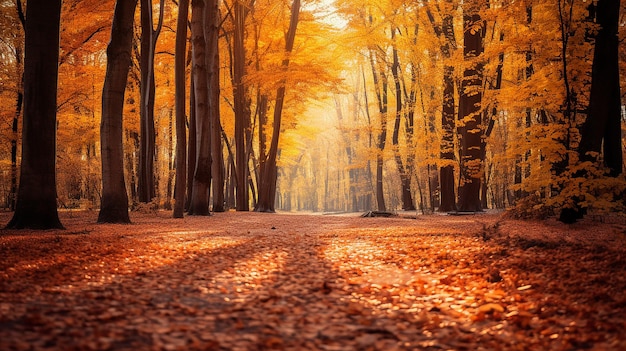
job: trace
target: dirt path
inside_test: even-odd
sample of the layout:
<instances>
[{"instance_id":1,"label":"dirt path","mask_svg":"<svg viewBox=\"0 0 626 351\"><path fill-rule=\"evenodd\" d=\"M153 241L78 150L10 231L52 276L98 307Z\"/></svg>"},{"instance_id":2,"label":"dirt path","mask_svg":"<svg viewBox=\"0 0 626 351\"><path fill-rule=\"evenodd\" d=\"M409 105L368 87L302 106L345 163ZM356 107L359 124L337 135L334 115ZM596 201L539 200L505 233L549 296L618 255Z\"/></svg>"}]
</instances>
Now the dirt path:
<instances>
[{"instance_id":1,"label":"dirt path","mask_svg":"<svg viewBox=\"0 0 626 351\"><path fill-rule=\"evenodd\" d=\"M96 212L62 213L67 230L38 232L2 231L0 241L0 350L257 350L274 349L297 350L613 350L626 349L626 304L625 225L582 223L570 227L550 222L502 221L498 215L458 216L426 216L415 219L391 218L359 218L355 216L279 215L234 212L175 220L166 213L133 215L133 225L95 225ZM0 214L4 224L10 215Z\"/></svg>"}]
</instances>

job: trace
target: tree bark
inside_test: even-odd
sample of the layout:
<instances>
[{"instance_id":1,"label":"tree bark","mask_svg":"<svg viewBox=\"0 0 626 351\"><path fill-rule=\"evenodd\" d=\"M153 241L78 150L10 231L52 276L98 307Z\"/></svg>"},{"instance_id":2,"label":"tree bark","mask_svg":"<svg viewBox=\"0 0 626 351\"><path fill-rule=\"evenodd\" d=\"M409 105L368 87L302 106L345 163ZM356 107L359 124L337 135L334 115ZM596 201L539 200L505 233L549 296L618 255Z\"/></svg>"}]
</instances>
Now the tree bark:
<instances>
[{"instance_id":1,"label":"tree bark","mask_svg":"<svg viewBox=\"0 0 626 351\"><path fill-rule=\"evenodd\" d=\"M391 69L394 80L394 84L396 96L396 106L394 128L392 136L392 140L394 155L400 178L401 184L401 189L402 209L406 211L411 211L415 210L415 206L413 202L411 183L412 178L411 169L409 162L405 165L400 152L399 145L399 137L401 122L403 111L403 104L401 86L399 72L400 66L397 48L395 42L393 43L393 61ZM391 38L393 42L395 39L395 35L396 29L392 27ZM404 132L408 134L413 131L408 128ZM407 135L409 140L413 137Z\"/></svg>"},{"instance_id":2,"label":"tree bark","mask_svg":"<svg viewBox=\"0 0 626 351\"><path fill-rule=\"evenodd\" d=\"M457 210L456 203L454 167L454 139L455 123L454 66L445 61L443 76L442 123L442 135L440 149L440 158L443 162L439 169L440 199L439 212L448 212ZM450 60L452 50L456 49L456 40L453 27L454 19L451 14L444 13L441 25L437 24L431 12L430 7L427 2L427 13L436 34L439 38L444 37L445 39L440 48L442 55L446 61Z\"/></svg>"},{"instance_id":3,"label":"tree bark","mask_svg":"<svg viewBox=\"0 0 626 351\"><path fill-rule=\"evenodd\" d=\"M242 2L245 0L235 0L234 7L234 18L233 69L234 110L235 114L235 143L236 183L236 211L249 211L248 170L247 145L250 142L247 137L250 126L250 113L249 100L247 95L248 91L244 81L244 77L246 73L246 55L244 43L245 37L245 23L247 15L247 4Z\"/></svg>"},{"instance_id":4,"label":"tree bark","mask_svg":"<svg viewBox=\"0 0 626 351\"><path fill-rule=\"evenodd\" d=\"M155 139L156 135L154 121L155 88L154 65L155 51L156 43L162 27L163 22L164 0L160 0L158 24L156 29L153 28L153 9L152 0L141 0L141 48L140 67L141 73L140 92L140 132L139 175L138 183L139 201L146 203L152 201L156 194L155 177Z\"/></svg>"},{"instance_id":5,"label":"tree bark","mask_svg":"<svg viewBox=\"0 0 626 351\"><path fill-rule=\"evenodd\" d=\"M620 2L611 0L599 0L596 9L596 22L600 25L600 29L595 38L594 57L592 64L591 90L587 117L580 129L581 139L578 150L579 160L591 162L600 167L607 167L609 176L616 177L622 173L623 162L622 154L621 117L621 105L619 67L619 42L618 33ZM580 206L580 198L575 197L573 208L562 208L559 219L566 223L572 223L584 216L585 209ZM581 171L575 177L586 177L590 176L588 171ZM602 155L603 164L598 165L600 155Z\"/></svg>"},{"instance_id":6,"label":"tree bark","mask_svg":"<svg viewBox=\"0 0 626 351\"><path fill-rule=\"evenodd\" d=\"M20 170L20 179L17 195L15 212L7 227L13 229L44 229L63 228L58 216L56 201L56 122L57 94L61 0L30 0L27 8L25 34L24 89L24 112L22 138L22 160Z\"/></svg>"},{"instance_id":7,"label":"tree bark","mask_svg":"<svg viewBox=\"0 0 626 351\"><path fill-rule=\"evenodd\" d=\"M114 15L110 42L107 48L107 67L103 89L102 106L101 134L102 172L102 184L103 188L98 223L130 223L128 211L128 199L124 179L122 125L123 117L124 97L131 60L134 13L138 0L117 0Z\"/></svg>"},{"instance_id":8,"label":"tree bark","mask_svg":"<svg viewBox=\"0 0 626 351\"><path fill-rule=\"evenodd\" d=\"M220 105L219 58L219 24L220 20L219 11L219 2L216 0L208 0L206 5L205 28L205 33L207 44L207 63L209 87L209 106L210 104L209 118L211 161L212 192L213 196L212 207L213 212L224 212L225 184L225 177L220 116Z\"/></svg>"},{"instance_id":9,"label":"tree bark","mask_svg":"<svg viewBox=\"0 0 626 351\"><path fill-rule=\"evenodd\" d=\"M187 154L186 121L186 63L187 41L187 31L189 4L189 0L180 0L177 24L175 62L175 83L176 135L176 175L174 195L175 199L173 215L174 218L183 218L186 188Z\"/></svg>"},{"instance_id":10,"label":"tree bark","mask_svg":"<svg viewBox=\"0 0 626 351\"><path fill-rule=\"evenodd\" d=\"M481 178L483 171L483 157L481 149L483 132L481 113L483 62L477 61L471 67L465 69L461 87L461 91L459 113L461 141L461 179L459 191L459 211L468 212L482 211L482 205L480 200ZM477 27L481 20L475 5L470 4L464 10L464 60L473 60L483 52L484 25Z\"/></svg>"},{"instance_id":11,"label":"tree bark","mask_svg":"<svg viewBox=\"0 0 626 351\"><path fill-rule=\"evenodd\" d=\"M191 215L209 215L209 188L211 180L210 134L209 122L210 116L209 87L207 67L207 56L211 56L207 53L204 30L205 8L206 4L204 0L192 0L192 20L191 18L193 76L195 95L196 145L196 152L192 192L190 206L187 212Z\"/></svg>"}]
</instances>

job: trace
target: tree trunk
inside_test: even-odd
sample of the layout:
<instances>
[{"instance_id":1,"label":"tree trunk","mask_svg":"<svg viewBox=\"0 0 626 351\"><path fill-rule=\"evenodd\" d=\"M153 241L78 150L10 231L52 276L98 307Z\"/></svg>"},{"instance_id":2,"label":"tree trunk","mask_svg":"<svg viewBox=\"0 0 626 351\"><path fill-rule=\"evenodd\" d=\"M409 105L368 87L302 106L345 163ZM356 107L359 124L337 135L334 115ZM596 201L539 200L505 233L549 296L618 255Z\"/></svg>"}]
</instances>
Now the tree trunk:
<instances>
[{"instance_id":1,"label":"tree trunk","mask_svg":"<svg viewBox=\"0 0 626 351\"><path fill-rule=\"evenodd\" d=\"M12 121L11 138L11 182L9 196L9 209L14 211L16 203L18 184L18 169L17 165L18 147L18 130L20 117L22 113L23 101L24 96L23 92L23 88L20 83L17 94L16 101L16 110ZM19 66L21 66L21 58L17 58L22 55L17 52L16 57ZM21 81L23 81L23 72L19 75L22 77ZM15 50L19 52L21 50Z\"/></svg>"},{"instance_id":2,"label":"tree trunk","mask_svg":"<svg viewBox=\"0 0 626 351\"><path fill-rule=\"evenodd\" d=\"M443 163L439 170L440 192L440 203L438 211L443 212L456 211L455 177L454 176L454 153L455 109L454 66L447 63L444 65L443 82L442 127L442 133L440 149L440 157ZM441 26L435 24L433 15L428 10L428 13L436 33L439 37L443 36L445 40L440 49L445 60L450 60L452 52L456 47L456 39L454 33L454 17L450 14L444 14Z\"/></svg>"},{"instance_id":3,"label":"tree trunk","mask_svg":"<svg viewBox=\"0 0 626 351\"><path fill-rule=\"evenodd\" d=\"M372 68L373 81L376 93L380 122L380 130L377 143L376 164L376 174L375 189L378 211L386 211L383 183L383 172L384 160L383 153L386 145L387 127L388 99L388 81L385 69L384 60L381 56L380 49L373 46L368 47L371 70ZM369 21L372 22L371 16Z\"/></svg>"},{"instance_id":4,"label":"tree trunk","mask_svg":"<svg viewBox=\"0 0 626 351\"><path fill-rule=\"evenodd\" d=\"M286 90L286 82L284 78L281 82L276 94L276 99L273 118L273 132L267 159L261 179L261 183L258 188L258 201L255 207L255 211L260 212L275 212L275 208L277 173L277 158L283 106ZM285 39L285 56L281 65L283 70L287 71L290 61L289 56L292 52L295 40L296 31L299 19L300 5L300 0L294 0L291 7L291 11L290 24Z\"/></svg>"},{"instance_id":5,"label":"tree trunk","mask_svg":"<svg viewBox=\"0 0 626 351\"><path fill-rule=\"evenodd\" d=\"M233 67L233 78L235 125L235 148L236 176L237 180L236 185L236 207L237 211L249 211L248 170L247 145L251 141L247 140L248 131L250 127L250 115L249 100L247 96L248 91L244 81L244 77L246 73L246 55L244 43L245 37L245 22L248 10L244 0L235 0L234 7L234 20Z\"/></svg>"},{"instance_id":6,"label":"tree trunk","mask_svg":"<svg viewBox=\"0 0 626 351\"><path fill-rule=\"evenodd\" d=\"M186 71L187 29L188 18L189 0L180 0L177 24L176 41L175 64L175 87L176 91L175 96L176 122L176 178L174 195L175 199L173 215L174 218L184 218L184 207L186 188L187 155L186 132Z\"/></svg>"},{"instance_id":7,"label":"tree trunk","mask_svg":"<svg viewBox=\"0 0 626 351\"><path fill-rule=\"evenodd\" d=\"M207 47L204 32L205 0L193 0L191 5L192 9L192 20L191 18L193 76L195 95L196 141L196 153L192 192L190 206L187 212L191 215L209 215L209 188L211 180L210 132L209 123L211 106L209 100L209 87L207 67L207 56L212 56L206 52Z\"/></svg>"},{"instance_id":8,"label":"tree trunk","mask_svg":"<svg viewBox=\"0 0 626 351\"><path fill-rule=\"evenodd\" d=\"M394 155L400 178L401 184L402 209L406 211L411 211L415 210L415 207L412 195L411 184L412 175L410 169L409 163L405 166L400 153L399 144L399 135L403 110L402 94L399 73L400 66L397 47L394 42L393 49L393 62L391 68L392 74L394 78L394 82L396 97L396 108L394 128L392 140ZM392 41L395 40L395 34L396 30L395 27L392 31L391 37ZM411 131L407 129L405 133L410 133Z\"/></svg>"},{"instance_id":9,"label":"tree trunk","mask_svg":"<svg viewBox=\"0 0 626 351\"><path fill-rule=\"evenodd\" d=\"M155 49L157 40L163 24L164 0L160 0L158 23L157 28L153 30L153 9L152 0L141 0L141 50L140 67L141 71L140 94L140 126L139 181L138 183L139 201L146 203L151 201L156 196L155 171L155 159L156 155L155 146L155 141L156 135L154 121L155 87L154 67Z\"/></svg>"},{"instance_id":10,"label":"tree trunk","mask_svg":"<svg viewBox=\"0 0 626 351\"><path fill-rule=\"evenodd\" d=\"M190 93L190 112L189 116L188 137L187 173L187 196L185 205L185 209L188 210L191 206L191 198L193 190L193 183L195 167L195 161L197 152L196 147L197 134L196 121L195 85L193 81L194 71L192 64L191 74Z\"/></svg>"},{"instance_id":11,"label":"tree trunk","mask_svg":"<svg viewBox=\"0 0 626 351\"><path fill-rule=\"evenodd\" d=\"M207 14L205 17L206 23L205 23L207 47L207 63L209 87L210 124L209 122L210 136L212 189L213 197L212 208L214 212L224 212L224 189L225 178L223 152L221 132L220 111L219 107L220 103L219 68L219 24L220 20L219 11L219 2L216 0L208 0L206 7Z\"/></svg>"},{"instance_id":12,"label":"tree trunk","mask_svg":"<svg viewBox=\"0 0 626 351\"><path fill-rule=\"evenodd\" d=\"M459 194L459 210L471 212L482 211L482 205L480 200L481 178L483 171L483 157L481 148L483 131L481 113L483 62L474 62L471 67L465 69L461 87L459 114L461 138L461 176ZM469 29L480 23L481 19L476 5L469 5L464 11L464 60L473 60L483 52L484 24L478 29Z\"/></svg>"},{"instance_id":13,"label":"tree trunk","mask_svg":"<svg viewBox=\"0 0 626 351\"><path fill-rule=\"evenodd\" d=\"M616 177L622 173L623 161L622 157L621 124L621 104L619 70L619 44L618 31L620 2L611 0L599 0L596 6L596 22L600 25L600 29L595 38L594 57L592 65L591 90L587 117L580 129L581 139L578 150L580 161L587 161L597 163L600 155L602 155L603 164L598 166L607 168L609 176ZM566 223L573 223L584 215L585 209L579 205L580 198L574 198L574 208L563 208L559 219ZM575 175L579 177L591 176L586 170Z\"/></svg>"},{"instance_id":14,"label":"tree trunk","mask_svg":"<svg viewBox=\"0 0 626 351\"><path fill-rule=\"evenodd\" d=\"M102 166L102 181L103 189L101 201L101 207L98 219L98 223L130 223L128 211L128 199L125 185L123 163L123 149L122 128L124 97L129 69L131 64L134 13L136 8L137 0L118 0L116 4L110 42L107 49L108 62L103 90L102 105L101 134Z\"/></svg>"},{"instance_id":15,"label":"tree trunk","mask_svg":"<svg viewBox=\"0 0 626 351\"><path fill-rule=\"evenodd\" d=\"M22 138L22 160L20 170L20 177L15 212L7 227L13 229L42 229L63 228L58 216L56 201L56 120L59 47L59 36L61 5L61 0L30 0L27 8L25 34L24 89L24 112Z\"/></svg>"}]
</instances>

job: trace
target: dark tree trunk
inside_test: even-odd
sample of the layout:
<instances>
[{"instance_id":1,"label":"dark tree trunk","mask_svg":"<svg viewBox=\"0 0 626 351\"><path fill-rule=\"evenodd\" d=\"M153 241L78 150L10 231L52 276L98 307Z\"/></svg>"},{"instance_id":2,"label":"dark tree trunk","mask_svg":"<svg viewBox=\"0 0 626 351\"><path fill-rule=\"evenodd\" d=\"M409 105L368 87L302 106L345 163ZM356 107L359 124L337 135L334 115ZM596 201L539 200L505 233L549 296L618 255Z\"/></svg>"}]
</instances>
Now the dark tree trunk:
<instances>
[{"instance_id":1,"label":"dark tree trunk","mask_svg":"<svg viewBox=\"0 0 626 351\"><path fill-rule=\"evenodd\" d=\"M372 71L374 87L375 87L380 121L380 131L377 142L376 167L376 174L375 189L378 211L386 211L383 183L383 172L384 160L383 153L386 145L387 133L388 96L388 79L385 71L386 65L383 64L384 60L378 48L372 46L368 48L370 64ZM373 19L370 17L370 25Z\"/></svg>"},{"instance_id":2,"label":"dark tree trunk","mask_svg":"<svg viewBox=\"0 0 626 351\"><path fill-rule=\"evenodd\" d=\"M623 162L622 155L620 78L619 77L619 44L618 31L620 2L612 0L598 0L596 7L596 22L600 25L600 29L595 39L594 56L592 67L591 88L588 113L587 117L580 129L581 139L578 150L580 160L598 163L598 156L602 155L603 163L600 167L607 167L609 176L616 177L622 173ZM574 199L574 207L562 209L559 219L566 223L572 223L583 217L586 210L579 205L580 199ZM590 176L584 171L575 176L581 177Z\"/></svg>"},{"instance_id":3,"label":"dark tree trunk","mask_svg":"<svg viewBox=\"0 0 626 351\"><path fill-rule=\"evenodd\" d=\"M459 111L461 142L461 178L459 192L459 211L469 212L482 211L482 205L480 200L481 178L483 171L482 137L483 133L481 113L483 62L474 62L471 67L465 69L461 87ZM477 12L476 5L470 5L464 11L464 59L473 60L483 52L484 25L478 30L469 30L481 22L480 16Z\"/></svg>"},{"instance_id":4,"label":"dark tree trunk","mask_svg":"<svg viewBox=\"0 0 626 351\"><path fill-rule=\"evenodd\" d=\"M224 212L225 185L225 177L221 129L219 101L220 97L219 74L219 24L220 20L219 11L219 2L216 0L208 0L206 7L207 14L205 24L208 56L207 54L207 68L209 72L209 88L210 124L209 122L210 135L212 190L213 195L212 210L215 212Z\"/></svg>"},{"instance_id":5,"label":"dark tree trunk","mask_svg":"<svg viewBox=\"0 0 626 351\"><path fill-rule=\"evenodd\" d=\"M186 61L187 39L187 29L189 5L189 0L180 0L177 24L176 41L175 64L175 84L176 94L175 98L176 120L176 178L174 195L175 199L173 215L174 218L183 218L186 188L187 165L186 122L185 108L186 104Z\"/></svg>"},{"instance_id":6,"label":"dark tree trunk","mask_svg":"<svg viewBox=\"0 0 626 351\"><path fill-rule=\"evenodd\" d=\"M247 15L247 9L245 4L240 1L235 1L234 8L234 15L233 62L233 78L235 125L235 143L236 183L236 207L237 211L249 211L248 170L247 145L250 142L247 137L250 127L250 110L249 106L248 91L244 81L244 77L246 73L246 55L244 42L245 38L245 22Z\"/></svg>"},{"instance_id":7,"label":"dark tree trunk","mask_svg":"<svg viewBox=\"0 0 626 351\"><path fill-rule=\"evenodd\" d=\"M29 0L26 14L27 20L25 30L24 93L24 112L22 138L22 160L20 170L20 177L15 212L7 227L13 229L42 229L63 228L58 216L56 201L56 122L57 94L61 0Z\"/></svg>"},{"instance_id":8,"label":"dark tree trunk","mask_svg":"<svg viewBox=\"0 0 626 351\"><path fill-rule=\"evenodd\" d=\"M260 212L275 212L277 172L277 162L278 146L281 126L282 112L286 90L285 86L286 82L283 78L281 82L276 94L276 99L273 118L273 133L263 174L260 176L261 182L258 188L258 201L255 207L255 211ZM299 19L300 5L300 0L294 0L291 7L291 15L289 28L285 38L285 53L286 57L283 60L281 65L283 70L287 70L290 62L289 57L293 49L297 27Z\"/></svg>"},{"instance_id":9,"label":"dark tree trunk","mask_svg":"<svg viewBox=\"0 0 626 351\"><path fill-rule=\"evenodd\" d=\"M207 51L204 29L206 4L204 0L192 0L192 15L191 24L193 61L193 76L195 96L196 148L195 166L190 206L187 212L191 215L209 215L209 190L211 179L210 133L209 122L210 118L209 85L207 67L207 57L212 56Z\"/></svg>"},{"instance_id":10,"label":"dark tree trunk","mask_svg":"<svg viewBox=\"0 0 626 351\"><path fill-rule=\"evenodd\" d=\"M18 168L17 164L18 148L18 129L20 117L22 113L23 99L23 87L19 86L16 101L16 109L12 123L11 142L11 182L9 196L9 209L14 211L16 203L18 184Z\"/></svg>"},{"instance_id":11,"label":"dark tree trunk","mask_svg":"<svg viewBox=\"0 0 626 351\"><path fill-rule=\"evenodd\" d=\"M102 105L101 134L102 166L102 184L103 188L101 202L101 207L98 219L98 223L130 223L128 211L128 199L124 179L122 125L123 118L124 96L127 83L127 78L131 63L134 13L136 8L137 0L118 0L115 7L111 36L111 39L107 48L107 68L103 90Z\"/></svg>"},{"instance_id":12,"label":"dark tree trunk","mask_svg":"<svg viewBox=\"0 0 626 351\"><path fill-rule=\"evenodd\" d=\"M141 89L140 116L140 141L138 189L139 195L139 201L146 203L152 201L156 194L155 177L155 139L156 135L154 121L155 88L154 65L155 51L156 43L162 27L164 6L164 0L160 0L158 24L156 31L153 27L153 11L152 0L141 0L141 55L140 59L141 79L140 85Z\"/></svg>"},{"instance_id":13,"label":"dark tree trunk","mask_svg":"<svg viewBox=\"0 0 626 351\"><path fill-rule=\"evenodd\" d=\"M622 173L623 162L622 157L620 76L619 65L619 45L618 30L620 2L612 0L599 0L596 9L596 21L601 27L595 39L594 57L592 67L592 78L588 114L587 118L581 128L581 141L579 147L580 160L597 162L597 158L587 153L594 152L603 156L604 165L608 168L610 176L615 177Z\"/></svg>"},{"instance_id":14,"label":"dark tree trunk","mask_svg":"<svg viewBox=\"0 0 626 351\"><path fill-rule=\"evenodd\" d=\"M394 84L396 97L396 106L394 126L392 140L394 155L400 178L401 184L402 209L406 211L411 211L415 210L411 187L411 182L412 176L409 162L405 165L400 153L399 144L399 136L402 116L403 114L403 106L402 93L399 73L400 67L397 48L394 41L393 52L393 61L391 69L394 80ZM392 29L391 39L395 41L395 34L396 30ZM411 133L411 131L408 127L405 133Z\"/></svg>"},{"instance_id":15,"label":"dark tree trunk","mask_svg":"<svg viewBox=\"0 0 626 351\"><path fill-rule=\"evenodd\" d=\"M448 212L456 210L455 180L453 163L454 161L454 139L455 121L454 114L455 110L454 83L453 77L454 73L454 66L446 66L444 69L444 85L442 115L442 135L440 157L446 164L440 167L440 205L438 209L441 212Z\"/></svg>"},{"instance_id":16,"label":"dark tree trunk","mask_svg":"<svg viewBox=\"0 0 626 351\"><path fill-rule=\"evenodd\" d=\"M187 172L187 196L185 205L185 209L188 210L191 206L191 198L193 190L193 183L195 167L195 161L197 152L196 147L197 134L196 119L195 85L193 81L194 71L192 66L191 73L190 106L188 139Z\"/></svg>"},{"instance_id":17,"label":"dark tree trunk","mask_svg":"<svg viewBox=\"0 0 626 351\"><path fill-rule=\"evenodd\" d=\"M442 125L442 135L440 149L440 159L443 161L439 171L440 201L438 211L443 212L456 211L455 177L454 176L454 137L455 125L454 66L447 63L444 66L443 82ZM452 52L456 47L456 40L454 32L454 17L449 13L444 13L441 25L436 23L429 4L427 2L427 14L437 36L446 38L440 48L442 55L446 61L450 60ZM452 0L446 0L448 3Z\"/></svg>"}]
</instances>

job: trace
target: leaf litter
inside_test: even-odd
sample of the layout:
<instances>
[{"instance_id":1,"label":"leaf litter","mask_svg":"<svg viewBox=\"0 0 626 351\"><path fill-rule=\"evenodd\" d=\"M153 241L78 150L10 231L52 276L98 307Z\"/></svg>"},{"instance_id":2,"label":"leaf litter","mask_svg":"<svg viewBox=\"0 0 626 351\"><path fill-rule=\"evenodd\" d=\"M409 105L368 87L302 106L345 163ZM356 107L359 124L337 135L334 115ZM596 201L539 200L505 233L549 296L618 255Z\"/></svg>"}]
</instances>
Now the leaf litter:
<instances>
[{"instance_id":1,"label":"leaf litter","mask_svg":"<svg viewBox=\"0 0 626 351\"><path fill-rule=\"evenodd\" d=\"M97 225L95 212L61 212L66 229L33 232L3 230L0 237L0 350L453 350L626 350L626 226L622 223L583 222L568 226L549 221L524 222L507 219L496 213L471 216L419 216L415 219L291 214L221 213L208 217L169 218L169 213L133 214L133 225ZM0 214L5 223L10 214Z\"/></svg>"}]
</instances>

